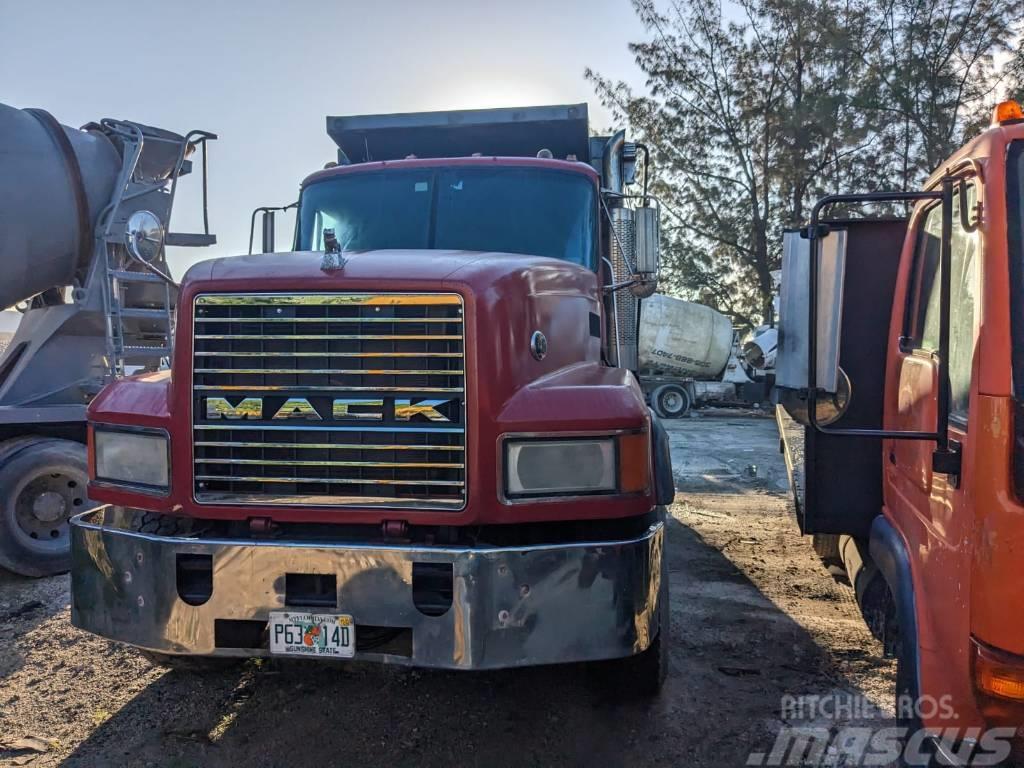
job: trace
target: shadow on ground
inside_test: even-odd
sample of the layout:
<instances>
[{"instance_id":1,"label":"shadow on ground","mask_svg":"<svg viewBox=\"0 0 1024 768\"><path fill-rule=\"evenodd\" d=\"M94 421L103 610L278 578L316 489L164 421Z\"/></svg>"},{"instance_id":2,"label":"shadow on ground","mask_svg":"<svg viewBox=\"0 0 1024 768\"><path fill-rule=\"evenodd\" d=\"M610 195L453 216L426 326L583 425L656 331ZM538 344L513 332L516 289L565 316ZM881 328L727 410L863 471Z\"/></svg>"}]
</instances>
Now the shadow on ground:
<instances>
[{"instance_id":1,"label":"shadow on ground","mask_svg":"<svg viewBox=\"0 0 1024 768\"><path fill-rule=\"evenodd\" d=\"M364 665L330 666L297 662L250 663L239 670L202 676L171 671L150 684L98 728L63 762L67 766L146 765L176 768L191 766L328 766L339 765L442 766L602 765L743 766L751 752L770 749L778 727L780 698L787 693L857 692L811 635L771 601L732 562L691 528L671 519L668 550L672 595L672 674L663 695L654 702L627 701L629 691L601 689L591 669L581 665L481 673L432 672Z\"/></svg>"}]
</instances>

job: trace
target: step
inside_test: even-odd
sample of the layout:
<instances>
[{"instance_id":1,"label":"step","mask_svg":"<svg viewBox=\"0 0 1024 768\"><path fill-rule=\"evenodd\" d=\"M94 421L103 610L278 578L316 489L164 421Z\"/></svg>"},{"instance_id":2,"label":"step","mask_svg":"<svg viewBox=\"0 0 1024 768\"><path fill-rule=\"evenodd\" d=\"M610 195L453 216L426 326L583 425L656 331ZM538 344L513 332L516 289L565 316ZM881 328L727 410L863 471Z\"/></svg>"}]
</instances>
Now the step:
<instances>
[{"instance_id":1,"label":"step","mask_svg":"<svg viewBox=\"0 0 1024 768\"><path fill-rule=\"evenodd\" d=\"M121 356L127 359L165 357L170 354L170 350L165 346L152 346L125 346L121 352Z\"/></svg>"},{"instance_id":2,"label":"step","mask_svg":"<svg viewBox=\"0 0 1024 768\"><path fill-rule=\"evenodd\" d=\"M121 270L111 270L110 275L120 281L125 282L156 283L164 283L165 281L158 275L148 272L133 272Z\"/></svg>"},{"instance_id":3,"label":"step","mask_svg":"<svg viewBox=\"0 0 1024 768\"><path fill-rule=\"evenodd\" d=\"M141 308L126 308L122 307L119 312L121 318L140 319L146 319L164 321L169 321L169 316L167 310L163 309Z\"/></svg>"}]
</instances>

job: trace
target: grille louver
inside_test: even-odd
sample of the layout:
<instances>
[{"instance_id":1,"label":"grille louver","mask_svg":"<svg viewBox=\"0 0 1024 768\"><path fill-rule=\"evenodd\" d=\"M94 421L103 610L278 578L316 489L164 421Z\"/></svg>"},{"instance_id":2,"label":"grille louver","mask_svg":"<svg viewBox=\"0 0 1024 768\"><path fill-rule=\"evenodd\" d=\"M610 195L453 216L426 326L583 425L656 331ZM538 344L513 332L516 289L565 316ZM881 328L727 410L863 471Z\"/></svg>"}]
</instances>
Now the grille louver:
<instances>
[{"instance_id":1,"label":"grille louver","mask_svg":"<svg viewBox=\"0 0 1024 768\"><path fill-rule=\"evenodd\" d=\"M193 335L193 443L195 499L202 504L223 503L461 509L465 498L465 389L463 304L456 294L210 294L195 299Z\"/></svg>"}]
</instances>

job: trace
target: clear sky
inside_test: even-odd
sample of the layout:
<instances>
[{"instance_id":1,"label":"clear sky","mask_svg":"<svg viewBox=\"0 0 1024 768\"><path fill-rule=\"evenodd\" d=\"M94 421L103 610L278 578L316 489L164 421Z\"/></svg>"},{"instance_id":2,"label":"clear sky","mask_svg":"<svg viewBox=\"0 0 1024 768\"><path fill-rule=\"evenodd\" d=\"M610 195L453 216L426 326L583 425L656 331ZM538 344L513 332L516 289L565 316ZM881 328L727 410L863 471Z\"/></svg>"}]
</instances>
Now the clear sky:
<instances>
[{"instance_id":1,"label":"clear sky","mask_svg":"<svg viewBox=\"0 0 1024 768\"><path fill-rule=\"evenodd\" d=\"M65 124L77 126L106 116L130 119L183 133L195 128L213 131L221 137L211 145L210 217L220 243L213 248L171 252L171 269L177 276L195 259L246 252L250 212L255 206L293 202L301 179L335 157L334 144L325 133L325 116L558 103L590 102L593 125L608 128L611 120L597 102L582 72L589 65L609 76L643 84L626 43L643 38L643 30L627 0L441 0L314 1L114 0L0 0L0 101L17 107L42 106ZM201 231L197 176L183 180L172 226L175 231ZM290 240L292 223L278 222L278 248Z\"/></svg>"}]
</instances>

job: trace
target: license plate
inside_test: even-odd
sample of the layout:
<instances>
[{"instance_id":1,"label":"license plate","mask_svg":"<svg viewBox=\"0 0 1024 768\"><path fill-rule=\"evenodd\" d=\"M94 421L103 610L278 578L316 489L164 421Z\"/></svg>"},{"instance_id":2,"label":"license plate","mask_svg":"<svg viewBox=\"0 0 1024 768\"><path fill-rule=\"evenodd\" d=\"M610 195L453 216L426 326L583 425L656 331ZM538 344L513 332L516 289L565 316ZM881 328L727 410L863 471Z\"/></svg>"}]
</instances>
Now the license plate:
<instances>
[{"instance_id":1,"label":"license plate","mask_svg":"<svg viewBox=\"0 0 1024 768\"><path fill-rule=\"evenodd\" d=\"M278 655L311 656L345 658L353 658L355 651L355 625L350 615L341 615L283 612L271 612L269 620L270 653Z\"/></svg>"}]
</instances>

